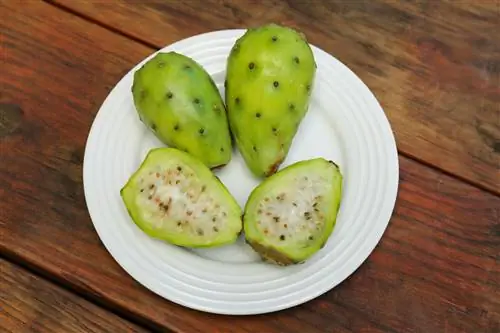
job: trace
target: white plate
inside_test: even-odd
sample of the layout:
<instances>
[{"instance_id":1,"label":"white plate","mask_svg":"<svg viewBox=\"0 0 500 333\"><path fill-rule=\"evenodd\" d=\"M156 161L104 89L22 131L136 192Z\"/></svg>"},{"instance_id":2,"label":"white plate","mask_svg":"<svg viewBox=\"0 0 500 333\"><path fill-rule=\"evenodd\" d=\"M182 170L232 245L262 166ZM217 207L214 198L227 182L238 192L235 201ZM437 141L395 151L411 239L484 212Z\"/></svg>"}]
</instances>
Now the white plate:
<instances>
[{"instance_id":1,"label":"white plate","mask_svg":"<svg viewBox=\"0 0 500 333\"><path fill-rule=\"evenodd\" d=\"M312 45L318 67L310 109L299 129L288 157L282 167L299 160L320 156L333 160L340 166L344 176L344 193L336 227L326 246L306 263L285 268L263 263L253 251L243 242L215 249L191 251L151 239L137 228L129 217L119 195L119 190L139 165L148 150L162 145L140 122L134 108L131 92L134 71L155 54L150 55L124 76L107 97L94 120L86 146L83 171L85 196L90 215L100 238L114 259L136 280L149 289L167 299L190 308L221 314L255 314L275 311L294 306L319 296L337 285L354 272L369 255L380 239L391 217L397 193L399 169L395 140L388 121L381 107L371 92L356 75L335 58ZM223 96L226 60L231 47L244 30L225 30L198 35L178 42L159 51L175 50L195 59L211 74ZM259 182L248 171L239 153L235 153L230 164L216 172L243 207L250 192Z\"/></svg>"}]
</instances>

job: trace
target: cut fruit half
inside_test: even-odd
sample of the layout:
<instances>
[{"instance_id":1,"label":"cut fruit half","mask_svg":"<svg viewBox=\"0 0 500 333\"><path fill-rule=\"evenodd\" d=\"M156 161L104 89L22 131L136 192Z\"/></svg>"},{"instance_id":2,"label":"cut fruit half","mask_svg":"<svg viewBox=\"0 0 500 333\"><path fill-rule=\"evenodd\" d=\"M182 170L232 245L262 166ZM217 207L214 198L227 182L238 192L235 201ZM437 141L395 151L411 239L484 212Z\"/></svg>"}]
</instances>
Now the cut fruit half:
<instances>
[{"instance_id":1,"label":"cut fruit half","mask_svg":"<svg viewBox=\"0 0 500 333\"><path fill-rule=\"evenodd\" d=\"M323 247L333 231L336 221L341 202L343 177L339 168L335 163L321 158L307 160L298 162L283 169L265 180L253 190L245 207L244 222L245 239L264 260L281 265L288 265L304 262Z\"/></svg>"},{"instance_id":2,"label":"cut fruit half","mask_svg":"<svg viewBox=\"0 0 500 333\"><path fill-rule=\"evenodd\" d=\"M235 242L242 230L241 208L234 198L227 189L213 173L198 159L186 153L174 148L157 148L149 151L139 168L130 178L120 192L123 201L134 223L148 235L153 238L160 239L179 246L192 247L213 247Z\"/></svg>"}]
</instances>

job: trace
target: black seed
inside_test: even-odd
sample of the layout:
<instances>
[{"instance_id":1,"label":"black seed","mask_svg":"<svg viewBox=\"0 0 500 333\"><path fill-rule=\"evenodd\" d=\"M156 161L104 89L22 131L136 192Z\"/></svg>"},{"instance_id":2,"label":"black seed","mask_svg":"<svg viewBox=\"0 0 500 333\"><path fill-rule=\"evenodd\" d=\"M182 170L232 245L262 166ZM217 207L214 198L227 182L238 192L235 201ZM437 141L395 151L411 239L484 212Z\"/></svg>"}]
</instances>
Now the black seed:
<instances>
[{"instance_id":1,"label":"black seed","mask_svg":"<svg viewBox=\"0 0 500 333\"><path fill-rule=\"evenodd\" d=\"M186 215L187 214L189 216L190 216L194 213L191 211L187 211Z\"/></svg>"},{"instance_id":2,"label":"black seed","mask_svg":"<svg viewBox=\"0 0 500 333\"><path fill-rule=\"evenodd\" d=\"M255 146L253 146L253 149L256 153L257 151L257 147Z\"/></svg>"},{"instance_id":3,"label":"black seed","mask_svg":"<svg viewBox=\"0 0 500 333\"><path fill-rule=\"evenodd\" d=\"M156 186L153 184L152 184L148 187L151 189L152 189Z\"/></svg>"},{"instance_id":4,"label":"black seed","mask_svg":"<svg viewBox=\"0 0 500 333\"><path fill-rule=\"evenodd\" d=\"M276 133L277 132L277 128L275 127L272 128L273 133Z\"/></svg>"},{"instance_id":5,"label":"black seed","mask_svg":"<svg viewBox=\"0 0 500 333\"><path fill-rule=\"evenodd\" d=\"M251 69L252 70L255 66L256 65L252 62L250 62L248 66L250 70Z\"/></svg>"},{"instance_id":6,"label":"black seed","mask_svg":"<svg viewBox=\"0 0 500 333\"><path fill-rule=\"evenodd\" d=\"M285 235L280 235L280 240L283 241L285 240Z\"/></svg>"},{"instance_id":7,"label":"black seed","mask_svg":"<svg viewBox=\"0 0 500 333\"><path fill-rule=\"evenodd\" d=\"M180 180L176 180L175 184L178 185L180 182Z\"/></svg>"},{"instance_id":8,"label":"black seed","mask_svg":"<svg viewBox=\"0 0 500 333\"><path fill-rule=\"evenodd\" d=\"M273 36L272 39L273 42L276 42L278 40L277 36Z\"/></svg>"},{"instance_id":9,"label":"black seed","mask_svg":"<svg viewBox=\"0 0 500 333\"><path fill-rule=\"evenodd\" d=\"M261 116L261 113L257 112L255 116L258 118L262 117Z\"/></svg>"},{"instance_id":10,"label":"black seed","mask_svg":"<svg viewBox=\"0 0 500 333\"><path fill-rule=\"evenodd\" d=\"M238 104L240 103L240 98L238 97L236 98L235 99L235 103Z\"/></svg>"},{"instance_id":11,"label":"black seed","mask_svg":"<svg viewBox=\"0 0 500 333\"><path fill-rule=\"evenodd\" d=\"M295 110L295 105L292 103L289 104L289 108L291 111Z\"/></svg>"},{"instance_id":12,"label":"black seed","mask_svg":"<svg viewBox=\"0 0 500 333\"><path fill-rule=\"evenodd\" d=\"M277 87L279 86L279 82L278 81L274 81L273 83L274 87L278 88Z\"/></svg>"},{"instance_id":13,"label":"black seed","mask_svg":"<svg viewBox=\"0 0 500 333\"><path fill-rule=\"evenodd\" d=\"M157 127L158 126L154 123L152 123L151 127L153 131L156 131Z\"/></svg>"},{"instance_id":14,"label":"black seed","mask_svg":"<svg viewBox=\"0 0 500 333\"><path fill-rule=\"evenodd\" d=\"M220 149L221 152L224 152L224 148L222 146Z\"/></svg>"},{"instance_id":15,"label":"black seed","mask_svg":"<svg viewBox=\"0 0 500 333\"><path fill-rule=\"evenodd\" d=\"M177 226L181 226L182 222L181 224L181 221L178 221L177 224Z\"/></svg>"},{"instance_id":16,"label":"black seed","mask_svg":"<svg viewBox=\"0 0 500 333\"><path fill-rule=\"evenodd\" d=\"M227 88L227 80L225 80L224 83L224 87Z\"/></svg>"},{"instance_id":17,"label":"black seed","mask_svg":"<svg viewBox=\"0 0 500 333\"><path fill-rule=\"evenodd\" d=\"M171 92L167 92L166 96L167 96L168 99L172 99L173 97L173 93Z\"/></svg>"},{"instance_id":18,"label":"black seed","mask_svg":"<svg viewBox=\"0 0 500 333\"><path fill-rule=\"evenodd\" d=\"M198 132L200 133L198 134L202 134L206 131L205 130L204 128L200 128Z\"/></svg>"},{"instance_id":19,"label":"black seed","mask_svg":"<svg viewBox=\"0 0 500 333\"><path fill-rule=\"evenodd\" d=\"M213 230L214 232L218 232L220 230L215 226L214 225Z\"/></svg>"},{"instance_id":20,"label":"black seed","mask_svg":"<svg viewBox=\"0 0 500 333\"><path fill-rule=\"evenodd\" d=\"M309 236L308 239L312 241L314 238L313 236Z\"/></svg>"},{"instance_id":21,"label":"black seed","mask_svg":"<svg viewBox=\"0 0 500 333\"><path fill-rule=\"evenodd\" d=\"M308 84L306 87L306 91L309 92L310 92L311 88L311 84Z\"/></svg>"},{"instance_id":22,"label":"black seed","mask_svg":"<svg viewBox=\"0 0 500 333\"><path fill-rule=\"evenodd\" d=\"M200 102L201 101L197 98L196 97L193 101L194 104L199 104Z\"/></svg>"},{"instance_id":23,"label":"black seed","mask_svg":"<svg viewBox=\"0 0 500 333\"><path fill-rule=\"evenodd\" d=\"M280 221L280 217L276 216L273 217L273 218L275 222L279 222Z\"/></svg>"},{"instance_id":24,"label":"black seed","mask_svg":"<svg viewBox=\"0 0 500 333\"><path fill-rule=\"evenodd\" d=\"M175 132L176 131L179 130L179 126L177 123L174 127Z\"/></svg>"},{"instance_id":25,"label":"black seed","mask_svg":"<svg viewBox=\"0 0 500 333\"><path fill-rule=\"evenodd\" d=\"M148 200L151 200L152 199L152 195L150 195L149 197L148 195Z\"/></svg>"},{"instance_id":26,"label":"black seed","mask_svg":"<svg viewBox=\"0 0 500 333\"><path fill-rule=\"evenodd\" d=\"M141 193L144 192L144 189L141 189L140 191Z\"/></svg>"},{"instance_id":27,"label":"black seed","mask_svg":"<svg viewBox=\"0 0 500 333\"><path fill-rule=\"evenodd\" d=\"M191 66L190 65L186 65L185 64L184 69L187 70L191 69Z\"/></svg>"},{"instance_id":28,"label":"black seed","mask_svg":"<svg viewBox=\"0 0 500 333\"><path fill-rule=\"evenodd\" d=\"M297 207L297 203L293 202L293 204L292 202L293 206Z\"/></svg>"},{"instance_id":29,"label":"black seed","mask_svg":"<svg viewBox=\"0 0 500 333\"><path fill-rule=\"evenodd\" d=\"M304 214L305 217L308 218L310 217L310 212L306 211Z\"/></svg>"},{"instance_id":30,"label":"black seed","mask_svg":"<svg viewBox=\"0 0 500 333\"><path fill-rule=\"evenodd\" d=\"M218 219L214 216L213 218L212 218L213 223L214 222Z\"/></svg>"},{"instance_id":31,"label":"black seed","mask_svg":"<svg viewBox=\"0 0 500 333\"><path fill-rule=\"evenodd\" d=\"M180 171L178 172L182 171L182 167L181 166L177 166L177 171Z\"/></svg>"},{"instance_id":32,"label":"black seed","mask_svg":"<svg viewBox=\"0 0 500 333\"><path fill-rule=\"evenodd\" d=\"M300 62L299 58L298 57L294 57L293 59L296 64L299 64Z\"/></svg>"},{"instance_id":33,"label":"black seed","mask_svg":"<svg viewBox=\"0 0 500 333\"><path fill-rule=\"evenodd\" d=\"M318 204L316 201L313 205L313 207L316 207Z\"/></svg>"}]
</instances>

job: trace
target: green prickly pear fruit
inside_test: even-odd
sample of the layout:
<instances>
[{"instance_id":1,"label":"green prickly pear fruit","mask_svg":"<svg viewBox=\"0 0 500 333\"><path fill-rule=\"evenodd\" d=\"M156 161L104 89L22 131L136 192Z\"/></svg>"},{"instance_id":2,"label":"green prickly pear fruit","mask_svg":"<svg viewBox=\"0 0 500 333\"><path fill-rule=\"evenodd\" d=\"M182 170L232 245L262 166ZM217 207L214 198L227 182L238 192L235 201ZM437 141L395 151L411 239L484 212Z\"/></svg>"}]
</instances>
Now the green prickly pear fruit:
<instances>
[{"instance_id":1,"label":"green prickly pear fruit","mask_svg":"<svg viewBox=\"0 0 500 333\"><path fill-rule=\"evenodd\" d=\"M275 173L286 157L299 126L309 107L310 97L316 70L316 65L313 53L303 35L292 29L274 24L270 24L249 30L237 40L230 53L227 64L225 97L230 127L237 146L250 170L258 177L265 177Z\"/></svg>"},{"instance_id":2,"label":"green prickly pear fruit","mask_svg":"<svg viewBox=\"0 0 500 333\"><path fill-rule=\"evenodd\" d=\"M251 193L245 207L244 222L244 230L247 243L266 261L281 265L289 265L304 262L323 247L334 229L341 201L343 177L339 168L335 163L321 158L316 158L297 162L288 166L267 178L257 187Z\"/></svg>"},{"instance_id":3,"label":"green prickly pear fruit","mask_svg":"<svg viewBox=\"0 0 500 333\"><path fill-rule=\"evenodd\" d=\"M150 150L138 169L134 172L120 191L121 197L133 222L150 237L162 240L178 246L191 247L213 247L235 242L242 230L241 208L232 195L206 165L192 155L174 148L165 147Z\"/></svg>"},{"instance_id":4,"label":"green prickly pear fruit","mask_svg":"<svg viewBox=\"0 0 500 333\"><path fill-rule=\"evenodd\" d=\"M138 70L134 74L134 79L132 90L135 107L142 122L151 129L158 139L168 146L183 150L198 158L210 168L226 165L231 160L231 139L225 106L217 88L209 75L204 68L192 59L176 52L167 53L159 53L149 60Z\"/></svg>"}]
</instances>

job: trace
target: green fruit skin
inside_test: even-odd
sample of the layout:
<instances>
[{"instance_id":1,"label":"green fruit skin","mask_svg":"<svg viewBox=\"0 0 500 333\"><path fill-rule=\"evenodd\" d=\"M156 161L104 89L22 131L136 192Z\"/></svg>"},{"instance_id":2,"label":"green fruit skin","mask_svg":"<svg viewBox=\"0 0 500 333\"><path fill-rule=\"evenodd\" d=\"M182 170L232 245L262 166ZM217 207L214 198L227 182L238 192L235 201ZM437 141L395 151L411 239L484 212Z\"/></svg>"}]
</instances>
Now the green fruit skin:
<instances>
[{"instance_id":1,"label":"green fruit skin","mask_svg":"<svg viewBox=\"0 0 500 333\"><path fill-rule=\"evenodd\" d=\"M244 209L244 215L243 224L246 241L265 259L276 264L285 266L304 262L320 250L325 244L331 235L335 227L339 210L341 205L343 176L338 166L334 163L323 158L314 158L312 159L299 161L288 166L267 178L251 192ZM287 240L278 244L272 242L262 233L258 229L256 225L260 218L257 212L257 207L264 197L268 196L275 190L281 187L278 191L284 190L288 197L300 197L299 189L293 187L293 177L308 176L312 174L321 174L329 181L325 183L326 190L323 194L325 205L321 208L325 218L320 236L309 242L291 244ZM290 209L286 212L293 210L292 203L293 199L286 199L290 201Z\"/></svg>"},{"instance_id":2,"label":"green fruit skin","mask_svg":"<svg viewBox=\"0 0 500 333\"><path fill-rule=\"evenodd\" d=\"M129 215L135 224L145 233L149 236L179 246L196 248L213 247L234 243L239 236L242 230L242 223L241 219L242 211L238 203L229 191L206 165L193 156L175 148L164 147L151 149L146 156L139 167L130 177L125 184L120 190L120 195ZM213 199L224 203L228 210L228 226L215 237L209 238L205 236L196 236L173 232L167 228L161 229L153 228L150 220L145 219L142 215L142 207L137 204L137 196L141 188L140 177L157 165L165 167L181 165L186 169L190 169L196 178L203 181L211 195ZM174 225L177 221L169 221ZM211 210L206 213L211 215Z\"/></svg>"},{"instance_id":3,"label":"green fruit skin","mask_svg":"<svg viewBox=\"0 0 500 333\"><path fill-rule=\"evenodd\" d=\"M226 165L231 160L231 139L226 110L221 96L209 74L197 63L193 59L175 52L159 53L149 60L138 70L134 74L134 80L132 91L135 107L142 122L151 129L158 139L167 145L187 152L198 158L210 168Z\"/></svg>"},{"instance_id":4,"label":"green fruit skin","mask_svg":"<svg viewBox=\"0 0 500 333\"><path fill-rule=\"evenodd\" d=\"M258 177L266 177L275 172L286 157L299 126L309 107L316 69L316 65L312 50L303 35L290 28L272 24L249 30L237 40L231 51L227 64L225 97L230 127L237 146L251 172Z\"/></svg>"}]
</instances>

